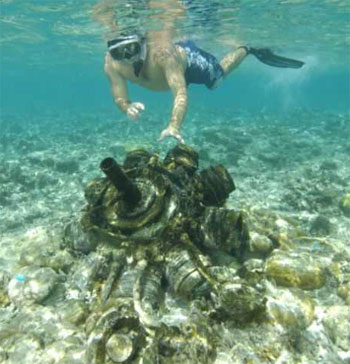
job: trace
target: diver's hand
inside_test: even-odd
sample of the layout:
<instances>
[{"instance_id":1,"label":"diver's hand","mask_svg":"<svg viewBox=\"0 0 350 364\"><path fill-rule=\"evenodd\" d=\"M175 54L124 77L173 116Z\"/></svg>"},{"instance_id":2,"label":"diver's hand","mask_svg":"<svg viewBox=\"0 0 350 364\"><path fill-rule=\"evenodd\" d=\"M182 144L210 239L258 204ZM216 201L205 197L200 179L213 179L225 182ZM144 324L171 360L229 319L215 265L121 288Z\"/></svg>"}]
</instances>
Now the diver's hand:
<instances>
[{"instance_id":1,"label":"diver's hand","mask_svg":"<svg viewBox=\"0 0 350 364\"><path fill-rule=\"evenodd\" d=\"M177 130L170 127L167 128L161 132L161 134L158 140L158 141L162 141L166 138L168 137L172 137L176 139L179 143L185 143L184 140L180 134Z\"/></svg>"},{"instance_id":2,"label":"diver's hand","mask_svg":"<svg viewBox=\"0 0 350 364\"><path fill-rule=\"evenodd\" d=\"M138 119L140 116L141 112L145 110L145 105L139 102L134 102L129 105L127 109L126 114L127 115L129 119L134 120Z\"/></svg>"}]
</instances>

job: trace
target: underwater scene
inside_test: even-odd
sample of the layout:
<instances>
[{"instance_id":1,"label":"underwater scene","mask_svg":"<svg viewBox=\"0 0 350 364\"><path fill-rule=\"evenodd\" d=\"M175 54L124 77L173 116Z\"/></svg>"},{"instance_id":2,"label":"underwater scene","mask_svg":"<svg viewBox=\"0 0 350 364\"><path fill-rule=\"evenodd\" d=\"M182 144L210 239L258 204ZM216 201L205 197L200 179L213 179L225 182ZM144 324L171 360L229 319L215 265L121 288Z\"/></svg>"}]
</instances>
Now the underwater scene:
<instances>
[{"instance_id":1,"label":"underwater scene","mask_svg":"<svg viewBox=\"0 0 350 364\"><path fill-rule=\"evenodd\" d=\"M0 0L0 85L0 364L350 364L350 1L344 0L65 0Z\"/></svg>"}]
</instances>

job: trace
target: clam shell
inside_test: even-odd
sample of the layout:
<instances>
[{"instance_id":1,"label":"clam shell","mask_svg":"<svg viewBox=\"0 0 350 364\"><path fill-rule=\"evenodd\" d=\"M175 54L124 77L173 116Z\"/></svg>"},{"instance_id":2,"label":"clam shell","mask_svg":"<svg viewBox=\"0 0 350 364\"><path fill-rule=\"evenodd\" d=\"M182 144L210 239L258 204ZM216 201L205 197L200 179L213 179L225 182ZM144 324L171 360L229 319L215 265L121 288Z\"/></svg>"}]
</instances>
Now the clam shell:
<instances>
[{"instance_id":1,"label":"clam shell","mask_svg":"<svg viewBox=\"0 0 350 364\"><path fill-rule=\"evenodd\" d=\"M135 283L133 293L135 310L139 315L139 319L143 325L154 327L159 325L159 310L164 297L163 298L162 283L162 272L156 267L146 267Z\"/></svg>"},{"instance_id":2,"label":"clam shell","mask_svg":"<svg viewBox=\"0 0 350 364\"><path fill-rule=\"evenodd\" d=\"M106 352L108 356L113 362L118 363L122 363L128 360L133 355L134 351L134 347L132 339L128 335L115 333L109 339L106 344Z\"/></svg>"},{"instance_id":3,"label":"clam shell","mask_svg":"<svg viewBox=\"0 0 350 364\"><path fill-rule=\"evenodd\" d=\"M176 249L167 253L166 262L166 277L173 290L178 294L183 297L189 298L204 294L209 288L205 280L199 272L194 263L193 263L189 254L185 249Z\"/></svg>"}]
</instances>

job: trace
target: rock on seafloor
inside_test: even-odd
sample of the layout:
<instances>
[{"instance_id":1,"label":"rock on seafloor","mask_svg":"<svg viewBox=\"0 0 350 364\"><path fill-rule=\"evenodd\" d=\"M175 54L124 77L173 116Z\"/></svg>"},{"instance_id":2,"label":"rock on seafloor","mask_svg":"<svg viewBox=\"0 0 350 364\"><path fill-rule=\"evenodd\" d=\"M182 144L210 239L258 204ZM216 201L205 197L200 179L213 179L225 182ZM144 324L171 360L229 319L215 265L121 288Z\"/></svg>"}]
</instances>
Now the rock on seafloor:
<instances>
[{"instance_id":1,"label":"rock on seafloor","mask_svg":"<svg viewBox=\"0 0 350 364\"><path fill-rule=\"evenodd\" d=\"M331 306L326 311L326 315L324 319L324 323L330 337L340 350L344 351L349 353L349 361L350 359L350 306Z\"/></svg>"},{"instance_id":2,"label":"rock on seafloor","mask_svg":"<svg viewBox=\"0 0 350 364\"><path fill-rule=\"evenodd\" d=\"M304 253L295 254L297 253L279 251L275 251L266 263L266 272L269 278L272 278L278 285L290 287L298 287L302 289L311 290L320 288L326 283L326 274L325 267L314 259L310 254Z\"/></svg>"},{"instance_id":3,"label":"rock on seafloor","mask_svg":"<svg viewBox=\"0 0 350 364\"><path fill-rule=\"evenodd\" d=\"M58 282L59 278L58 274L51 268L32 265L20 269L15 276L11 280L8 287L8 292L11 302L17 305L26 305L34 303L42 303L52 292Z\"/></svg>"},{"instance_id":4,"label":"rock on seafloor","mask_svg":"<svg viewBox=\"0 0 350 364\"><path fill-rule=\"evenodd\" d=\"M350 307L350 282L343 284L339 286L337 292L340 297L344 299L348 306L349 305Z\"/></svg>"},{"instance_id":5,"label":"rock on seafloor","mask_svg":"<svg viewBox=\"0 0 350 364\"><path fill-rule=\"evenodd\" d=\"M268 298L267 305L267 311L270 317L276 322L282 326L287 330L303 330L309 326L314 319L314 303L311 297L299 289L295 288L296 289L282 289L275 291L273 295Z\"/></svg>"}]
</instances>

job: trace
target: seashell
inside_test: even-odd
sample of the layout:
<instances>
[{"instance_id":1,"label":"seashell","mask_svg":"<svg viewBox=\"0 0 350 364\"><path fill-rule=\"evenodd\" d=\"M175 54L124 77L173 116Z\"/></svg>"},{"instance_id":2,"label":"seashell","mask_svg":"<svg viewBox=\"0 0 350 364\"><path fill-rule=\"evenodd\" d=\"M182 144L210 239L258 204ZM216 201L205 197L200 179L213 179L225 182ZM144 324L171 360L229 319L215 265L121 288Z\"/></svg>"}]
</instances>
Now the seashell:
<instances>
[{"instance_id":1,"label":"seashell","mask_svg":"<svg viewBox=\"0 0 350 364\"><path fill-rule=\"evenodd\" d=\"M202 202L207 206L221 206L225 201L228 197L231 192L235 190L235 186L232 178L225 167L221 165L217 165L216 167L210 167L201 171L200 175L203 186L203 197Z\"/></svg>"},{"instance_id":2,"label":"seashell","mask_svg":"<svg viewBox=\"0 0 350 364\"><path fill-rule=\"evenodd\" d=\"M163 277L162 272L157 266L147 266L146 261L142 260L135 265L126 266L124 271L121 274L115 285L115 289L111 293L111 299L115 299L119 300L124 299L130 299L131 304L139 316L139 319L143 325L152 327L158 325L159 316L159 310L163 300L162 279Z\"/></svg>"},{"instance_id":3,"label":"seashell","mask_svg":"<svg viewBox=\"0 0 350 364\"><path fill-rule=\"evenodd\" d=\"M139 267L130 265L131 266L126 266L124 271L121 273L120 277L117 282L115 290L111 293L111 297L118 298L133 298L133 292L135 284L137 280L142 273L143 270Z\"/></svg>"},{"instance_id":4,"label":"seashell","mask_svg":"<svg viewBox=\"0 0 350 364\"><path fill-rule=\"evenodd\" d=\"M207 207L204 212L201 228L201 233L203 238L202 242L204 246L210 249L219 249L236 256L241 256L246 248L249 238L248 230L243 218L242 213L222 208L211 207Z\"/></svg>"},{"instance_id":5,"label":"seashell","mask_svg":"<svg viewBox=\"0 0 350 364\"><path fill-rule=\"evenodd\" d=\"M112 358L118 358L123 360L118 362L122 362L128 360L133 353L137 350L139 338L143 333L138 320L134 317L126 317L124 313L115 308L111 308L103 314L97 322L95 327L89 337L88 341L88 345L86 353L86 362L90 364L105 364L107 349L107 344L112 337L108 350ZM113 343L118 343L119 346L113 351ZM120 345L126 344L125 349ZM112 338L115 334L116 336Z\"/></svg>"},{"instance_id":6,"label":"seashell","mask_svg":"<svg viewBox=\"0 0 350 364\"><path fill-rule=\"evenodd\" d=\"M265 235L262 235L256 232L254 232L250 234L250 238L249 247L250 252L255 253L262 256L263 257L268 254L274 249L272 241Z\"/></svg>"},{"instance_id":7,"label":"seashell","mask_svg":"<svg viewBox=\"0 0 350 364\"><path fill-rule=\"evenodd\" d=\"M168 252L166 258L166 277L170 285L175 292L182 297L191 298L198 296L204 295L209 292L209 285L200 273L196 266L192 261L189 252L179 247ZM208 266L211 264L208 258L204 258Z\"/></svg>"},{"instance_id":8,"label":"seashell","mask_svg":"<svg viewBox=\"0 0 350 364\"><path fill-rule=\"evenodd\" d=\"M113 362L117 363L121 363L125 362L131 358L134 352L135 347L134 347L132 339L128 336L124 334L113 334L109 339L106 344L106 352L108 356Z\"/></svg>"},{"instance_id":9,"label":"seashell","mask_svg":"<svg viewBox=\"0 0 350 364\"><path fill-rule=\"evenodd\" d=\"M179 327L175 327L163 325L157 331L157 337L142 353L143 363L191 363L212 364L216 358L215 339L215 335L209 322L205 316L200 315L198 318L194 317L183 323Z\"/></svg>"},{"instance_id":10,"label":"seashell","mask_svg":"<svg viewBox=\"0 0 350 364\"><path fill-rule=\"evenodd\" d=\"M137 149L128 153L125 158L123 165L124 170L130 170L140 168L146 168L152 155L150 153L143 149Z\"/></svg>"},{"instance_id":11,"label":"seashell","mask_svg":"<svg viewBox=\"0 0 350 364\"><path fill-rule=\"evenodd\" d=\"M165 168L171 171L180 167L182 167L190 176L194 174L198 168L199 162L199 156L197 152L192 148L184 144L180 144L175 147L169 151L165 158L163 162Z\"/></svg>"},{"instance_id":12,"label":"seashell","mask_svg":"<svg viewBox=\"0 0 350 364\"><path fill-rule=\"evenodd\" d=\"M234 280L237 275L237 270L238 269L225 266L213 266L208 268L208 272L209 271L211 276L219 283L225 283Z\"/></svg>"},{"instance_id":13,"label":"seashell","mask_svg":"<svg viewBox=\"0 0 350 364\"><path fill-rule=\"evenodd\" d=\"M247 285L244 281L237 277L235 279L219 286L216 291L211 294L214 305L219 314L220 314L224 317L228 317L240 322L248 322L258 318L265 310L265 299L263 293L259 291L255 288Z\"/></svg>"},{"instance_id":14,"label":"seashell","mask_svg":"<svg viewBox=\"0 0 350 364\"><path fill-rule=\"evenodd\" d=\"M104 207L102 214L106 221L112 228L116 229L133 231L141 228L159 216L163 210L164 202L164 198L167 191L167 187L160 178L157 185L150 181L138 179L133 182L141 192L142 198L137 207L131 210L125 210L122 203L121 199L115 198L118 196L116 193L115 187L111 185L107 190L103 202Z\"/></svg>"},{"instance_id":15,"label":"seashell","mask_svg":"<svg viewBox=\"0 0 350 364\"><path fill-rule=\"evenodd\" d=\"M101 180L95 180L98 185L96 189L100 192L99 197L90 198L91 201L98 201L98 205L90 205L82 219L83 231L89 232L89 241L93 242L100 241L107 241L111 239L117 241L128 239L134 239L138 241L145 241L153 239L162 233L170 218L178 211L178 205L177 196L173 194L168 194L169 186L169 180L161 174L152 174L146 178L142 175L142 170L135 171L131 170L127 174L134 174L134 178L130 179L133 186L141 193L141 198L134 208L129 208L123 201L123 195L117 191L114 185L109 183L107 179L104 180L105 188L100 187ZM93 191L93 187L89 184L88 189Z\"/></svg>"},{"instance_id":16,"label":"seashell","mask_svg":"<svg viewBox=\"0 0 350 364\"><path fill-rule=\"evenodd\" d=\"M142 324L149 327L154 327L159 325L159 310L164 298L162 288L162 273L156 266L145 267L143 272L139 276L134 286L133 293L135 311L139 314L139 318Z\"/></svg>"}]
</instances>

